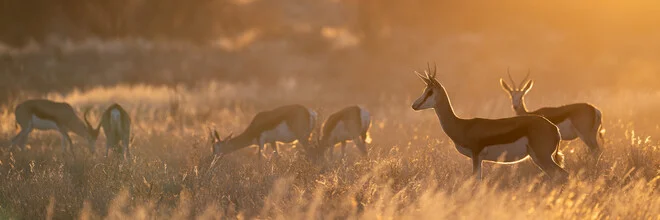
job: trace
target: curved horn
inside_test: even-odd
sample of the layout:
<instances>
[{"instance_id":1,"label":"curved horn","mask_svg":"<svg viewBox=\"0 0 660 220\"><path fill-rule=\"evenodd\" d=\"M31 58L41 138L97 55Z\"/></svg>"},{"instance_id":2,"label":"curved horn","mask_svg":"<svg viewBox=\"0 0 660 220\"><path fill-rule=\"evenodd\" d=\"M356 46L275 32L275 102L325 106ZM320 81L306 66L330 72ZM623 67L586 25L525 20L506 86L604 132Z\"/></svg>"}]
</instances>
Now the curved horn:
<instances>
[{"instance_id":1,"label":"curved horn","mask_svg":"<svg viewBox=\"0 0 660 220\"><path fill-rule=\"evenodd\" d=\"M514 88L512 89L516 90L519 89L516 86L516 84L510 73L510 67L507 67L507 72L510 82L511 80L511 84Z\"/></svg>"},{"instance_id":2,"label":"curved horn","mask_svg":"<svg viewBox=\"0 0 660 220\"><path fill-rule=\"evenodd\" d=\"M437 65L434 61L434 67L433 71L430 67L430 63L428 61L427 64L427 71L425 71L429 77L429 79L434 79L436 77L437 71Z\"/></svg>"},{"instance_id":3,"label":"curved horn","mask_svg":"<svg viewBox=\"0 0 660 220\"><path fill-rule=\"evenodd\" d=\"M529 67L528 72L525 78L522 80L520 85L518 86L521 88L526 84L528 80L531 73L531 67L530 69Z\"/></svg>"},{"instance_id":4,"label":"curved horn","mask_svg":"<svg viewBox=\"0 0 660 220\"><path fill-rule=\"evenodd\" d=\"M213 129L213 134L216 140L220 141L221 140L218 133L216 129Z\"/></svg>"}]
</instances>

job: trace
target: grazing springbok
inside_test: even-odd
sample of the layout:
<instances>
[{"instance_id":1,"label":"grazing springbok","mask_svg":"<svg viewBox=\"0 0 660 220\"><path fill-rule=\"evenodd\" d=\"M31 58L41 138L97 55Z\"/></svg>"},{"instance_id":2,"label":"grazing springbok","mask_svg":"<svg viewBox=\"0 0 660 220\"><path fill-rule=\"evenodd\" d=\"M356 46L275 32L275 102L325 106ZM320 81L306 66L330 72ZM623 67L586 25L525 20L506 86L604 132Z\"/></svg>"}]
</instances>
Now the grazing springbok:
<instances>
[{"instance_id":1,"label":"grazing springbok","mask_svg":"<svg viewBox=\"0 0 660 220\"><path fill-rule=\"evenodd\" d=\"M258 113L252 120L244 132L233 138L231 134L222 140L215 129L211 133L212 147L214 155L221 157L232 152L255 144L259 146L258 154L259 160L263 157L262 152L266 144L270 144L274 151L275 157L279 156L277 145L278 142L283 143L291 143L296 141L304 147L308 147L310 135L315 126L317 118L317 114L312 110L301 105L287 105L270 110Z\"/></svg>"},{"instance_id":2,"label":"grazing springbok","mask_svg":"<svg viewBox=\"0 0 660 220\"><path fill-rule=\"evenodd\" d=\"M511 100L513 109L517 115L538 115L546 118L556 125L560 131L562 140L573 140L579 137L589 148L593 156L599 156L602 150L598 142L599 137L603 142L603 134L601 129L602 123L602 112L592 105L585 103L578 103L566 105L558 107L547 107L539 109L535 111L528 111L525 102L524 96L530 91L534 84L534 80L528 80L529 76L529 70L527 75L520 85L516 87L516 84L507 68L507 72L512 84L508 85L504 80L500 78L500 83L503 89L508 93Z\"/></svg>"},{"instance_id":3,"label":"grazing springbok","mask_svg":"<svg viewBox=\"0 0 660 220\"><path fill-rule=\"evenodd\" d=\"M98 137L100 129L102 128L106 137L106 148L105 157L107 157L109 153L109 149L112 147L118 147L121 141L123 152L124 159L130 156L129 148L130 140L131 120L129 115L120 105L115 103L107 108L100 117L99 124L96 128L92 130L91 135L94 141L95 142ZM88 127L92 127L88 120L88 116L89 110L86 110L84 114L84 120ZM92 146L92 154L95 148Z\"/></svg>"},{"instance_id":4,"label":"grazing springbok","mask_svg":"<svg viewBox=\"0 0 660 220\"><path fill-rule=\"evenodd\" d=\"M367 152L366 144L371 142L368 132L371 124L371 116L367 110L359 106L349 106L329 116L323 125L321 133L322 135L318 141L321 149L329 149L332 155L334 146L339 143L341 144L341 148L342 156L346 156L346 142L350 140L355 144L363 155L366 156Z\"/></svg>"},{"instance_id":5,"label":"grazing springbok","mask_svg":"<svg viewBox=\"0 0 660 220\"><path fill-rule=\"evenodd\" d=\"M545 118L532 115L498 119L486 119L480 118L464 119L456 116L445 88L435 79L437 67L431 72L430 65L424 75L414 72L425 82L426 86L421 96L412 104L412 109L417 111L427 109L434 109L439 119L442 129L453 142L460 153L472 159L473 165L473 173L481 181L481 172L482 160L508 164L521 162L529 157L552 179L565 181L569 174L560 166L563 162L563 156L559 151L560 134L557 127Z\"/></svg>"},{"instance_id":6,"label":"grazing springbok","mask_svg":"<svg viewBox=\"0 0 660 220\"><path fill-rule=\"evenodd\" d=\"M72 132L86 139L88 142L90 150L92 150L96 140L91 136L94 131L92 127L86 125L77 115L72 106L67 103L53 101L42 99L33 99L21 103L16 107L15 112L16 123L20 126L20 131L11 141L11 146L18 146L24 150L29 134L35 129L40 130L58 130L62 137L61 144L64 153L69 145L69 150L71 153L73 144L68 132Z\"/></svg>"}]
</instances>

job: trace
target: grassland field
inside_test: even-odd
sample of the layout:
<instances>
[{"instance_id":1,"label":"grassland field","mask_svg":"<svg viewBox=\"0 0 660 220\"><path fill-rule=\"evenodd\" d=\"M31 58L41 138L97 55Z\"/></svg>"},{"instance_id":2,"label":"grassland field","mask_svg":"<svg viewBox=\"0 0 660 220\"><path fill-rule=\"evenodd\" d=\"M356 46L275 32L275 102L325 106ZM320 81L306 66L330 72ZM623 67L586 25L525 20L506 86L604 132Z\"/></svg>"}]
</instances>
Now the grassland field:
<instances>
[{"instance_id":1,"label":"grassland field","mask_svg":"<svg viewBox=\"0 0 660 220\"><path fill-rule=\"evenodd\" d=\"M309 83L290 83L266 88L248 84L212 82L193 89L175 89L167 86L133 85L104 86L66 94L48 93L39 97L69 102L77 109L94 106L93 117L114 101L124 105L133 119L132 159L124 163L115 151L107 158L103 158L104 136L98 142L95 155L88 152L81 137L74 137L74 155L62 154L58 132L32 132L26 151L6 148L0 149L0 217L4 219L219 219L420 219L660 219L660 157L658 117L653 113L660 110L660 93L636 92L594 92L577 98L547 97L529 107L583 101L594 103L604 112L605 143L603 156L597 161L588 158L586 146L578 140L560 144L566 157L566 168L572 176L566 184L550 184L538 168L528 161L513 165L484 164L484 182L474 182L469 159L459 154L442 131L433 112L413 112L409 106L414 95L386 95L359 103L347 103L346 94L336 90L330 97L314 98L332 92L332 88L308 88ZM214 163L206 128L215 126L222 135L241 132L257 112L287 103L300 103L318 110L320 119L348 104L361 104L372 112L371 142L368 157L361 157L356 148L350 146L347 158L327 161L308 161L297 147L281 146L283 154L279 160L258 161L255 146L238 151ZM502 96L490 102L472 103L459 96L454 103L460 116L501 117L512 115L508 100ZM12 111L17 103L31 97L23 96L2 107L0 111L0 137L7 142L17 133Z\"/></svg>"}]
</instances>

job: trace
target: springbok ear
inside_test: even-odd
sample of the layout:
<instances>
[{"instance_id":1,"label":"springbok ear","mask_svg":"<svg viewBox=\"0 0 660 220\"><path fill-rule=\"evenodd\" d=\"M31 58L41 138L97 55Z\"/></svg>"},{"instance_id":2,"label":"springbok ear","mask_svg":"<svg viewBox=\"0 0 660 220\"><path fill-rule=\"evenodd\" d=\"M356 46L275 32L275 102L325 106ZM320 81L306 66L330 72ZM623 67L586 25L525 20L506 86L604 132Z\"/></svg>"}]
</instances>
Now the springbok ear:
<instances>
[{"instance_id":1,"label":"springbok ear","mask_svg":"<svg viewBox=\"0 0 660 220\"><path fill-rule=\"evenodd\" d=\"M428 78L424 75L416 71L413 72L424 82L424 83L428 85L429 83L429 82Z\"/></svg>"},{"instance_id":2,"label":"springbok ear","mask_svg":"<svg viewBox=\"0 0 660 220\"><path fill-rule=\"evenodd\" d=\"M512 92L514 90L501 78L500 77L500 82L501 86L504 90L508 92Z\"/></svg>"},{"instance_id":3,"label":"springbok ear","mask_svg":"<svg viewBox=\"0 0 660 220\"><path fill-rule=\"evenodd\" d=\"M535 81L531 80L527 82L523 88L523 92L526 93L533 87L534 82Z\"/></svg>"},{"instance_id":4,"label":"springbok ear","mask_svg":"<svg viewBox=\"0 0 660 220\"><path fill-rule=\"evenodd\" d=\"M233 134L234 133L230 133L228 136L223 139L222 140L222 141L226 141L232 138Z\"/></svg>"},{"instance_id":5,"label":"springbok ear","mask_svg":"<svg viewBox=\"0 0 660 220\"><path fill-rule=\"evenodd\" d=\"M217 130L214 129L213 132L213 134L216 140L221 141L220 137L217 131Z\"/></svg>"},{"instance_id":6,"label":"springbok ear","mask_svg":"<svg viewBox=\"0 0 660 220\"><path fill-rule=\"evenodd\" d=\"M209 128L207 128L209 132L209 139L212 144L213 144L217 141L212 130Z\"/></svg>"}]
</instances>

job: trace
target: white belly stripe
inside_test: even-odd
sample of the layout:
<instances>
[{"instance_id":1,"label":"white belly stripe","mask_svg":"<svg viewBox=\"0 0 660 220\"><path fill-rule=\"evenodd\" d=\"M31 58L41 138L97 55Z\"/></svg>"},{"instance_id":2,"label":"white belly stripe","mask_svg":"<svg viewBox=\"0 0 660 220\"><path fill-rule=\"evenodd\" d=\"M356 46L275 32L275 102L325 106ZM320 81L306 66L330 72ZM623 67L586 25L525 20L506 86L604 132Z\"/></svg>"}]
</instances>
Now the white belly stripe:
<instances>
[{"instance_id":1,"label":"white belly stripe","mask_svg":"<svg viewBox=\"0 0 660 220\"><path fill-rule=\"evenodd\" d=\"M512 143L488 146L481 151L480 156L483 160L506 164L511 163L516 163L526 159L529 155L527 151L528 140L527 137L523 137ZM466 156L471 158L472 151L470 149L466 148L456 145L457 150L462 154Z\"/></svg>"},{"instance_id":2,"label":"white belly stripe","mask_svg":"<svg viewBox=\"0 0 660 220\"><path fill-rule=\"evenodd\" d=\"M567 119L556 125L560 131L562 140L572 140L578 137L577 133L570 119Z\"/></svg>"},{"instance_id":3,"label":"white belly stripe","mask_svg":"<svg viewBox=\"0 0 660 220\"><path fill-rule=\"evenodd\" d=\"M31 123L32 123L34 129L43 130L59 130L59 129L57 125L54 121L43 119L40 118L33 114Z\"/></svg>"},{"instance_id":4,"label":"white belly stripe","mask_svg":"<svg viewBox=\"0 0 660 220\"><path fill-rule=\"evenodd\" d=\"M351 134L346 127L345 121L339 121L330 133L330 138L328 139L332 142L351 141L355 138L361 134ZM370 125L370 115L367 111L360 107L360 121L362 130L369 129ZM371 140L365 142L369 143Z\"/></svg>"},{"instance_id":5,"label":"white belly stripe","mask_svg":"<svg viewBox=\"0 0 660 220\"><path fill-rule=\"evenodd\" d=\"M347 130L343 121L339 121L335 126L330 135L331 135L331 140L341 141L345 140L349 140L353 138L349 133Z\"/></svg>"},{"instance_id":6,"label":"white belly stripe","mask_svg":"<svg viewBox=\"0 0 660 220\"><path fill-rule=\"evenodd\" d=\"M293 131L291 131L289 127L286 123L287 122L283 122L274 128L274 129L262 132L260 136L261 142L264 143L278 142L285 143L289 143L293 142L297 139Z\"/></svg>"}]
</instances>

